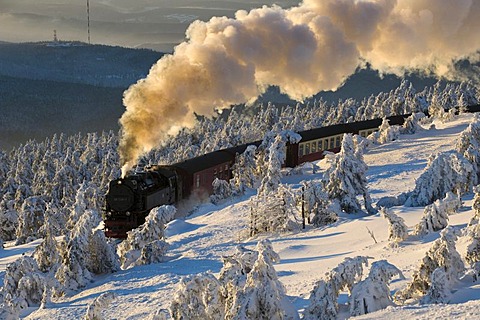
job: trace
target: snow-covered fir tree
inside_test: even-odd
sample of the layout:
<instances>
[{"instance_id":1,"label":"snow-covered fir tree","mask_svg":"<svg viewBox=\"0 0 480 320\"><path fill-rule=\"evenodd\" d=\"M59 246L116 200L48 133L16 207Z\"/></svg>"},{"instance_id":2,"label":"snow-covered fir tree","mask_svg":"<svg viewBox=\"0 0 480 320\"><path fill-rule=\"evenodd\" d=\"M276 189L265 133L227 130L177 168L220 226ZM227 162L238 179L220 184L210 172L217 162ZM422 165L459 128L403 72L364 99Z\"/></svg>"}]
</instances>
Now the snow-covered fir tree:
<instances>
[{"instance_id":1,"label":"snow-covered fir tree","mask_svg":"<svg viewBox=\"0 0 480 320\"><path fill-rule=\"evenodd\" d=\"M93 302L88 305L86 314L84 318L84 320L103 320L102 312L115 300L117 296L114 292L104 292L93 300Z\"/></svg>"},{"instance_id":2,"label":"snow-covered fir tree","mask_svg":"<svg viewBox=\"0 0 480 320\"><path fill-rule=\"evenodd\" d=\"M362 153L355 149L353 139L351 134L345 134L342 141L341 150L335 157L331 166L324 174L325 179L324 183L325 189L328 194L330 199L337 199L342 210L348 213L353 213L361 211L361 205L357 199L357 195L362 195L364 199L364 206L368 213L374 213L375 211L371 204L371 199L367 187L366 173L369 168L364 161Z\"/></svg>"},{"instance_id":3,"label":"snow-covered fir tree","mask_svg":"<svg viewBox=\"0 0 480 320\"><path fill-rule=\"evenodd\" d=\"M31 241L43 236L43 235L38 234L38 230L40 229L44 222L44 215L46 208L46 204L43 198L35 196L33 196L26 198L19 211L18 220L18 225L16 231L16 244L23 244Z\"/></svg>"},{"instance_id":4,"label":"snow-covered fir tree","mask_svg":"<svg viewBox=\"0 0 480 320\"><path fill-rule=\"evenodd\" d=\"M441 199L441 203L444 208L444 209L448 215L452 215L458 212L461 208L463 204L460 196L454 194L454 193L450 191L446 193L445 198Z\"/></svg>"},{"instance_id":5,"label":"snow-covered fir tree","mask_svg":"<svg viewBox=\"0 0 480 320\"><path fill-rule=\"evenodd\" d=\"M0 203L0 239L7 241L14 240L16 236L16 232L18 221L18 213L16 209L15 211L14 204L14 200L10 199L5 195Z\"/></svg>"},{"instance_id":6,"label":"snow-covered fir tree","mask_svg":"<svg viewBox=\"0 0 480 320\"><path fill-rule=\"evenodd\" d=\"M120 256L121 266L124 269L137 265L164 261L168 245L165 240L165 235L164 231L166 223L172 219L176 211L175 207L169 205L165 205L152 209L145 219L145 223L127 233L127 239L122 242L117 249Z\"/></svg>"},{"instance_id":7,"label":"snow-covered fir tree","mask_svg":"<svg viewBox=\"0 0 480 320\"><path fill-rule=\"evenodd\" d=\"M426 114L420 113L413 113L408 117L406 118L404 123L402 127L400 129L400 133L403 134L413 134L421 131L425 129L419 124L420 119L424 118Z\"/></svg>"},{"instance_id":8,"label":"snow-covered fir tree","mask_svg":"<svg viewBox=\"0 0 480 320\"><path fill-rule=\"evenodd\" d=\"M252 188L256 187L256 178L255 173L256 169L255 154L257 148L253 145L249 145L243 153L236 156L232 171L233 178L231 182L233 186L234 193L242 194L245 192L245 188Z\"/></svg>"},{"instance_id":9,"label":"snow-covered fir tree","mask_svg":"<svg viewBox=\"0 0 480 320\"><path fill-rule=\"evenodd\" d=\"M235 318L244 319L270 319L274 320L287 319L296 319L288 314L286 308L288 301L286 298L285 288L278 279L276 272L269 257L264 251L260 251L257 259L252 269L248 274L242 296L237 303L239 303L239 313Z\"/></svg>"},{"instance_id":10,"label":"snow-covered fir tree","mask_svg":"<svg viewBox=\"0 0 480 320\"><path fill-rule=\"evenodd\" d=\"M473 211L473 215L469 223L469 225L474 225L479 223L480 219L480 185L477 185L474 189L475 194L474 197L472 207Z\"/></svg>"},{"instance_id":11,"label":"snow-covered fir tree","mask_svg":"<svg viewBox=\"0 0 480 320\"><path fill-rule=\"evenodd\" d=\"M399 137L400 133L400 128L397 126L390 126L389 121L386 117L384 117L382 123L379 128L379 130L372 135L373 142L379 144L384 144L384 143L396 140Z\"/></svg>"},{"instance_id":12,"label":"snow-covered fir tree","mask_svg":"<svg viewBox=\"0 0 480 320\"><path fill-rule=\"evenodd\" d=\"M422 236L430 233L438 231L444 228L448 225L449 215L456 213L461 208L462 204L461 199L449 191L446 195L445 198L436 200L434 203L425 207L424 214L421 220L415 227L414 234Z\"/></svg>"},{"instance_id":13,"label":"snow-covered fir tree","mask_svg":"<svg viewBox=\"0 0 480 320\"><path fill-rule=\"evenodd\" d=\"M449 219L446 211L439 200L436 200L433 204L426 206L424 210L424 213L419 223L415 226L414 230L414 234L421 236L444 229L448 224Z\"/></svg>"},{"instance_id":14,"label":"snow-covered fir tree","mask_svg":"<svg viewBox=\"0 0 480 320\"><path fill-rule=\"evenodd\" d=\"M285 151L287 143L298 143L301 139L300 135L291 131L281 131L274 136L273 142L270 145L271 134L267 135L263 143L268 146L268 151L266 155L267 160L266 162L267 168L266 173L261 182L258 192L259 195L267 195L276 191L281 182L280 180L282 176L281 172L281 168L285 161L286 157Z\"/></svg>"},{"instance_id":15,"label":"snow-covered fir tree","mask_svg":"<svg viewBox=\"0 0 480 320\"><path fill-rule=\"evenodd\" d=\"M385 308L393 304L394 306L388 285L392 278L396 276L403 278L403 274L398 268L384 260L380 260L372 263L368 277L364 280L359 282L353 287L349 300L351 316L357 316L377 311Z\"/></svg>"},{"instance_id":16,"label":"snow-covered fir tree","mask_svg":"<svg viewBox=\"0 0 480 320\"><path fill-rule=\"evenodd\" d=\"M338 219L339 210L338 203L333 202L329 199L328 194L324 191L322 181L302 181L302 197L303 209L313 225L317 227L321 227L336 222Z\"/></svg>"},{"instance_id":17,"label":"snow-covered fir tree","mask_svg":"<svg viewBox=\"0 0 480 320\"><path fill-rule=\"evenodd\" d=\"M435 269L431 275L431 283L429 288L425 296L421 299L421 303L426 304L436 303L434 304L443 303L447 303L451 293L448 276L443 267L440 267Z\"/></svg>"},{"instance_id":18,"label":"snow-covered fir tree","mask_svg":"<svg viewBox=\"0 0 480 320\"><path fill-rule=\"evenodd\" d=\"M295 229L298 227L297 221L298 219L298 209L296 205L296 197L291 189L281 184L274 193L258 195L251 198L249 203L250 211L250 235L253 236L260 233L277 232L282 232Z\"/></svg>"},{"instance_id":19,"label":"snow-covered fir tree","mask_svg":"<svg viewBox=\"0 0 480 320\"><path fill-rule=\"evenodd\" d=\"M36 247L33 256L37 263L39 268L43 272L48 272L56 265L60 262L59 247L60 247L55 237L55 234L53 228L55 225L52 220L53 217L49 214L49 210L45 214L45 224L46 228L45 235L44 239L41 244ZM52 271L55 272L55 270Z\"/></svg>"},{"instance_id":20,"label":"snow-covered fir tree","mask_svg":"<svg viewBox=\"0 0 480 320\"><path fill-rule=\"evenodd\" d=\"M55 276L63 287L58 294L85 287L88 282L92 280L92 274L111 272L118 270L118 259L115 254L110 245L105 238L102 230L95 230L101 220L100 215L94 210L87 210L80 218L76 225L66 236L61 252L61 263L56 272Z\"/></svg>"},{"instance_id":21,"label":"snow-covered fir tree","mask_svg":"<svg viewBox=\"0 0 480 320\"><path fill-rule=\"evenodd\" d=\"M473 167L469 161L463 156L454 150L453 152L445 152L430 156L427 166L416 181L415 189L410 193L405 205L408 206L425 206L432 203L438 199L442 199L450 191L456 194L461 195L471 191L473 187L477 182L477 177Z\"/></svg>"},{"instance_id":22,"label":"snow-covered fir tree","mask_svg":"<svg viewBox=\"0 0 480 320\"><path fill-rule=\"evenodd\" d=\"M232 256L224 257L224 264L218 279L210 273L201 274L184 278L180 283L170 309L171 317L176 319L298 319L298 314L291 312L292 307L286 298L283 286L279 281L272 262L279 262L279 255L273 250L271 242L266 239L258 242L255 250L240 248Z\"/></svg>"},{"instance_id":23,"label":"snow-covered fir tree","mask_svg":"<svg viewBox=\"0 0 480 320\"><path fill-rule=\"evenodd\" d=\"M170 313L173 319L195 319L218 320L224 319L224 304L222 292L222 287L220 283L214 275L210 273L206 273L183 278L180 282L176 293L170 306Z\"/></svg>"},{"instance_id":24,"label":"snow-covered fir tree","mask_svg":"<svg viewBox=\"0 0 480 320\"><path fill-rule=\"evenodd\" d=\"M476 282L480 274L480 224L477 223L471 226L471 230L468 234L469 241L465 258L466 261L470 266L473 272L473 276Z\"/></svg>"},{"instance_id":25,"label":"snow-covered fir tree","mask_svg":"<svg viewBox=\"0 0 480 320\"><path fill-rule=\"evenodd\" d=\"M345 258L343 262L326 274L325 278L317 282L310 295L309 304L305 310L303 319L310 320L332 320L337 319L339 309L338 300L339 295L342 290L347 290L350 294L354 285L359 281L360 281L363 274L363 267L368 265L367 257L358 256L353 258Z\"/></svg>"},{"instance_id":26,"label":"snow-covered fir tree","mask_svg":"<svg viewBox=\"0 0 480 320\"><path fill-rule=\"evenodd\" d=\"M416 299L420 298L426 294L432 285L431 274L438 268L443 268L446 273L448 281L446 285L450 286L458 280L460 276L464 271L464 265L459 253L456 249L455 242L457 239L456 231L452 227L448 227L440 232L440 238L435 241L430 249L428 250L419 267L414 273L411 282L403 289L396 292L394 296L395 300L402 303L409 299Z\"/></svg>"},{"instance_id":27,"label":"snow-covered fir tree","mask_svg":"<svg viewBox=\"0 0 480 320\"><path fill-rule=\"evenodd\" d=\"M389 235L388 240L396 247L399 243L408 238L408 228L405 223L404 219L395 214L392 210L382 207L380 210L380 214L388 221L389 225Z\"/></svg>"},{"instance_id":28,"label":"snow-covered fir tree","mask_svg":"<svg viewBox=\"0 0 480 320\"><path fill-rule=\"evenodd\" d=\"M232 189L230 184L226 181L221 179L215 178L215 179L212 184L213 188L213 193L210 197L210 201L214 204L219 204L222 200L227 199L232 196Z\"/></svg>"},{"instance_id":29,"label":"snow-covered fir tree","mask_svg":"<svg viewBox=\"0 0 480 320\"><path fill-rule=\"evenodd\" d=\"M457 140L456 144L455 149L467 159L468 159L474 168L478 178L480 178L480 166L479 168L480 160L480 114L476 113L472 121L467 128L462 132Z\"/></svg>"},{"instance_id":30,"label":"snow-covered fir tree","mask_svg":"<svg viewBox=\"0 0 480 320\"><path fill-rule=\"evenodd\" d=\"M2 291L3 299L2 307L6 309L6 314L2 316L11 317L25 310L29 307L38 307L41 303L45 287L45 286L49 285L45 276L39 269L35 260L28 256L23 256L9 265L8 265L5 273Z\"/></svg>"}]
</instances>

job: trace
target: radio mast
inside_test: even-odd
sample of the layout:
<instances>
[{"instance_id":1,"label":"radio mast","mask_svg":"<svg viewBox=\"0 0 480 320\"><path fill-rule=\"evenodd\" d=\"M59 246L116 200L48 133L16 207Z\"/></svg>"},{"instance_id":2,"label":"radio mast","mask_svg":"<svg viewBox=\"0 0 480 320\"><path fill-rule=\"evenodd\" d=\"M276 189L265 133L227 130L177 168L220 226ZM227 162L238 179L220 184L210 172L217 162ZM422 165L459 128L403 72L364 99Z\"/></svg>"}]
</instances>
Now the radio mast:
<instances>
[{"instance_id":1,"label":"radio mast","mask_svg":"<svg viewBox=\"0 0 480 320\"><path fill-rule=\"evenodd\" d=\"M86 6L87 12L87 26L88 40L88 44L90 44L90 13L89 4L89 0L87 0L86 4L87 8Z\"/></svg>"}]
</instances>

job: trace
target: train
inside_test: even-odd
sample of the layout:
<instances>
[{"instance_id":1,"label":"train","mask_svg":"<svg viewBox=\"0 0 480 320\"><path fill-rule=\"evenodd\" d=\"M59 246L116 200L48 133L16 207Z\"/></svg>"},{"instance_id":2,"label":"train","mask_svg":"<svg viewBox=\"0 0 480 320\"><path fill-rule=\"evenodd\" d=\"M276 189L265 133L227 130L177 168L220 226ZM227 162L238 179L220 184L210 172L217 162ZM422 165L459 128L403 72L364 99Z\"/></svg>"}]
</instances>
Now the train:
<instances>
[{"instance_id":1,"label":"train","mask_svg":"<svg viewBox=\"0 0 480 320\"><path fill-rule=\"evenodd\" d=\"M105 236L113 238L126 238L128 231L137 227L145 222L145 218L152 209L159 206L177 204L181 201L193 195L210 195L213 191L212 183L216 178L228 181L232 178L232 167L235 162L235 157L244 152L249 145L260 146L261 140L234 147L220 150L168 166L160 165L154 165L134 170L124 177L110 181L105 199ZM297 143L287 144L285 167L295 167L303 163L322 159L325 151L334 152L339 152L343 135L346 133L357 134L365 137L376 131L384 119L373 119L364 121L339 124L298 132L302 139ZM387 117L391 125L402 125L409 114ZM480 112L480 105L467 107L467 112Z\"/></svg>"}]
</instances>

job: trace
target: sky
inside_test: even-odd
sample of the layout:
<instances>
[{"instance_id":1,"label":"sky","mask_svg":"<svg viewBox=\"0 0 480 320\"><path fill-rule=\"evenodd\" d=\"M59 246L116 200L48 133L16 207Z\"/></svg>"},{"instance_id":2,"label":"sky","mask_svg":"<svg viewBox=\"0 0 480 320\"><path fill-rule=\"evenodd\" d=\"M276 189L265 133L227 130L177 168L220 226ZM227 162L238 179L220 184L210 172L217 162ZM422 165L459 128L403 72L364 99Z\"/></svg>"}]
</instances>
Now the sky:
<instances>
[{"instance_id":1,"label":"sky","mask_svg":"<svg viewBox=\"0 0 480 320\"><path fill-rule=\"evenodd\" d=\"M212 16L222 16L233 17L235 12L240 9L247 10L275 3L285 8L298 4L299 0L235 0L139 0L135 1L127 0L90 0L90 21L91 43L135 47L148 48L165 52L171 52L174 46L184 40L185 31L190 23L198 19L205 21L209 20ZM55 29L59 40L70 41L88 41L87 26L86 0L0 0L0 41L15 42L46 41L53 40Z\"/></svg>"}]
</instances>

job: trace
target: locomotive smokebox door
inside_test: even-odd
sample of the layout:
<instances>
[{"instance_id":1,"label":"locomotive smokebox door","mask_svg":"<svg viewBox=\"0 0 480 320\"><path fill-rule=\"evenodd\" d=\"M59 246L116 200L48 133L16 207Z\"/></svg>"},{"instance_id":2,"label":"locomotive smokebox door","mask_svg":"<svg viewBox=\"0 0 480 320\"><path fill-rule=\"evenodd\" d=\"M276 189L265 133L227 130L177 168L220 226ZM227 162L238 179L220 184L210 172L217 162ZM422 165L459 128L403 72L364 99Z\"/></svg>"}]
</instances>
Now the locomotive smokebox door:
<instances>
[{"instance_id":1,"label":"locomotive smokebox door","mask_svg":"<svg viewBox=\"0 0 480 320\"><path fill-rule=\"evenodd\" d=\"M126 211L132 207L134 203L134 194L132 190L131 186L128 186L128 182L124 180L116 180L111 182L109 186L109 190L106 200L111 210L115 211L120 212Z\"/></svg>"}]
</instances>

